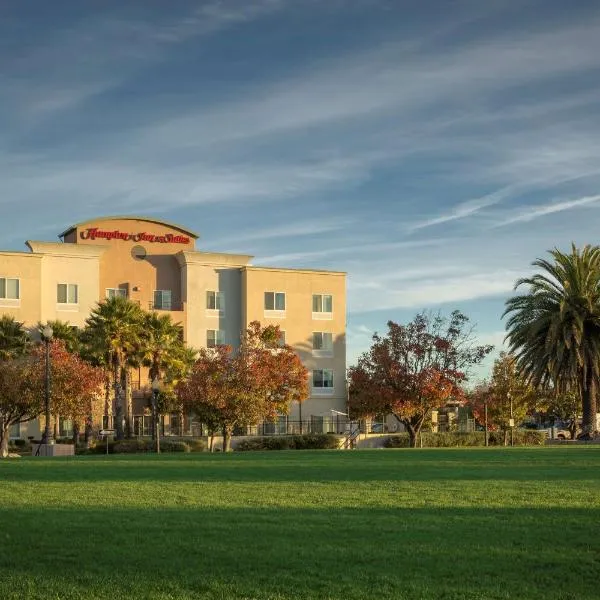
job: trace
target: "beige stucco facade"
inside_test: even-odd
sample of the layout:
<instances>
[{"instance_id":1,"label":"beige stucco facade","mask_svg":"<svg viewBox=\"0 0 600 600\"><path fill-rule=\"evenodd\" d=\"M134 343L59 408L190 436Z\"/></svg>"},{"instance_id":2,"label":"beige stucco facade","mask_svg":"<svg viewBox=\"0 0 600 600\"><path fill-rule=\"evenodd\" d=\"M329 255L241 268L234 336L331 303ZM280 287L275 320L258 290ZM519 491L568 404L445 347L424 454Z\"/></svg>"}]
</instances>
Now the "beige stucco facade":
<instances>
[{"instance_id":1,"label":"beige stucco facade","mask_svg":"<svg viewBox=\"0 0 600 600\"><path fill-rule=\"evenodd\" d=\"M30 252L0 252L0 279L10 280L12 294L18 286L18 298L0 297L0 314L10 314L30 328L49 320L62 320L81 327L95 305L110 295L121 294L140 304L143 308L171 314L174 321L182 325L186 342L194 348L205 347L210 339L235 346L239 341L241 331L252 321L279 325L285 333L285 341L297 351L310 374L311 395L301 408L303 416L327 417L346 410L346 285L344 273L312 270L257 267L251 265L252 256L207 252L196 249L197 234L182 226L144 217L108 217L90 220L70 227L60 235L61 242L27 241ZM297 419L300 411L298 405L290 407L290 419Z\"/></svg>"}]
</instances>

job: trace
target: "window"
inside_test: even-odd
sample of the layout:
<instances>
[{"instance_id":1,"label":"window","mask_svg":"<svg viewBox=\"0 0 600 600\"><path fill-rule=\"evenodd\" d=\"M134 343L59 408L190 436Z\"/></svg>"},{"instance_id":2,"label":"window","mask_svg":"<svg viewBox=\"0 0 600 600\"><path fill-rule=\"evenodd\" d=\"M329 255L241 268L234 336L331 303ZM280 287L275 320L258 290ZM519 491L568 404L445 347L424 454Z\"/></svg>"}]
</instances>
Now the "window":
<instances>
[{"instance_id":1,"label":"window","mask_svg":"<svg viewBox=\"0 0 600 600\"><path fill-rule=\"evenodd\" d=\"M172 306L172 294L171 290L155 290L154 293L154 297L153 308L159 310L171 310Z\"/></svg>"},{"instance_id":2,"label":"window","mask_svg":"<svg viewBox=\"0 0 600 600\"><path fill-rule=\"evenodd\" d=\"M313 332L313 353L317 355L333 355L333 340L332 333L326 332Z\"/></svg>"},{"instance_id":3,"label":"window","mask_svg":"<svg viewBox=\"0 0 600 600\"><path fill-rule=\"evenodd\" d=\"M58 283L57 286L57 303L62 304L78 304L78 285L74 284Z\"/></svg>"},{"instance_id":4,"label":"window","mask_svg":"<svg viewBox=\"0 0 600 600\"><path fill-rule=\"evenodd\" d=\"M333 390L334 385L333 376L333 370L329 369L318 369L313 371L313 383L312 387L317 390Z\"/></svg>"},{"instance_id":5,"label":"window","mask_svg":"<svg viewBox=\"0 0 600 600\"><path fill-rule=\"evenodd\" d=\"M285 293L281 292L265 292L264 297L264 307L266 311L286 311L286 300Z\"/></svg>"},{"instance_id":6,"label":"window","mask_svg":"<svg viewBox=\"0 0 600 600\"><path fill-rule=\"evenodd\" d=\"M278 344L281 348L282 347L286 345L286 334L285 330L280 330L279 335Z\"/></svg>"},{"instance_id":7,"label":"window","mask_svg":"<svg viewBox=\"0 0 600 600\"><path fill-rule=\"evenodd\" d=\"M314 294L313 297L313 302L312 313L332 313L332 295Z\"/></svg>"},{"instance_id":8,"label":"window","mask_svg":"<svg viewBox=\"0 0 600 600\"><path fill-rule=\"evenodd\" d=\"M0 278L0 299L16 300L20 299L20 283L19 279L15 278Z\"/></svg>"},{"instance_id":9,"label":"window","mask_svg":"<svg viewBox=\"0 0 600 600\"><path fill-rule=\"evenodd\" d=\"M215 310L224 311L225 306L224 299L224 293L215 291L206 291L206 306L207 310Z\"/></svg>"},{"instance_id":10,"label":"window","mask_svg":"<svg viewBox=\"0 0 600 600\"><path fill-rule=\"evenodd\" d=\"M209 348L213 348L220 345L224 345L224 332L221 330L207 330L207 339L206 346Z\"/></svg>"},{"instance_id":11,"label":"window","mask_svg":"<svg viewBox=\"0 0 600 600\"><path fill-rule=\"evenodd\" d=\"M119 287L121 288L107 288L106 291L106 298L110 299L116 297L127 297L127 288L123 288Z\"/></svg>"}]
</instances>

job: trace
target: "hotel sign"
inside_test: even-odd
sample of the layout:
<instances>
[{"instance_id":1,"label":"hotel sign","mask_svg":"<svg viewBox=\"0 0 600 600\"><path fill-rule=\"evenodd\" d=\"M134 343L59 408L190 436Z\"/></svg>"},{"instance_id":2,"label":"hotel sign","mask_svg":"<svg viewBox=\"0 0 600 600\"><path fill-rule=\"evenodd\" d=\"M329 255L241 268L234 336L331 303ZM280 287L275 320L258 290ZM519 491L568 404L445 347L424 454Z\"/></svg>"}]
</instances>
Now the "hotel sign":
<instances>
[{"instance_id":1,"label":"hotel sign","mask_svg":"<svg viewBox=\"0 0 600 600\"><path fill-rule=\"evenodd\" d=\"M170 233L161 235L153 234L144 232L134 233L123 232L118 230L102 230L98 228L88 228L80 233L81 239L86 240L106 239L107 240L119 240L137 242L185 244L190 244L190 238L182 235L175 235Z\"/></svg>"}]
</instances>

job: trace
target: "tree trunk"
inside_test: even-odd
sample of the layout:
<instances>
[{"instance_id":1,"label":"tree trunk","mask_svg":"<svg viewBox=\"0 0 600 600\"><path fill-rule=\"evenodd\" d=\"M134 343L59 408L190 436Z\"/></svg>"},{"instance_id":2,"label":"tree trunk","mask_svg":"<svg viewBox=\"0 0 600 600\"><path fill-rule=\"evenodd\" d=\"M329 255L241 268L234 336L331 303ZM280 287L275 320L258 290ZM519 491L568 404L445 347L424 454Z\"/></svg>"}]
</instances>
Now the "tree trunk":
<instances>
[{"instance_id":1,"label":"tree trunk","mask_svg":"<svg viewBox=\"0 0 600 600\"><path fill-rule=\"evenodd\" d=\"M505 429L503 433L504 433L504 445L505 447L508 446L508 430Z\"/></svg>"},{"instance_id":2,"label":"tree trunk","mask_svg":"<svg viewBox=\"0 0 600 600\"><path fill-rule=\"evenodd\" d=\"M412 449L417 447L417 438L418 430L414 427L412 423L405 421L404 424L408 432L409 436L409 445Z\"/></svg>"},{"instance_id":3,"label":"tree trunk","mask_svg":"<svg viewBox=\"0 0 600 600\"><path fill-rule=\"evenodd\" d=\"M214 447L214 436L215 432L212 430L210 431L209 446L209 450L212 454Z\"/></svg>"},{"instance_id":4,"label":"tree trunk","mask_svg":"<svg viewBox=\"0 0 600 600\"><path fill-rule=\"evenodd\" d=\"M88 417L86 420L85 425L84 438L87 449L88 447L89 449L90 445L92 437L92 421L93 421L92 417Z\"/></svg>"},{"instance_id":5,"label":"tree trunk","mask_svg":"<svg viewBox=\"0 0 600 600\"><path fill-rule=\"evenodd\" d=\"M0 430L0 458L8 458L8 449L9 433L10 425L2 423Z\"/></svg>"},{"instance_id":6,"label":"tree trunk","mask_svg":"<svg viewBox=\"0 0 600 600\"><path fill-rule=\"evenodd\" d=\"M79 443L80 435L80 426L78 421L74 421L73 426L73 442L76 448Z\"/></svg>"},{"instance_id":7,"label":"tree trunk","mask_svg":"<svg viewBox=\"0 0 600 600\"><path fill-rule=\"evenodd\" d=\"M59 434L59 426L60 416L57 414L54 415L53 436L55 441L60 437Z\"/></svg>"},{"instance_id":8,"label":"tree trunk","mask_svg":"<svg viewBox=\"0 0 600 600\"><path fill-rule=\"evenodd\" d=\"M591 374L587 376L587 380L583 386L582 401L583 422L582 425L582 437L585 439L590 439L595 436L596 424L596 386Z\"/></svg>"},{"instance_id":9,"label":"tree trunk","mask_svg":"<svg viewBox=\"0 0 600 600\"><path fill-rule=\"evenodd\" d=\"M132 389L130 368L126 367L124 370L124 384L125 406L125 434L127 438L131 438L133 433L132 426Z\"/></svg>"},{"instance_id":10,"label":"tree trunk","mask_svg":"<svg viewBox=\"0 0 600 600\"><path fill-rule=\"evenodd\" d=\"M229 452L231 449L231 438L232 428L229 426L224 426L223 429L223 452Z\"/></svg>"},{"instance_id":11,"label":"tree trunk","mask_svg":"<svg viewBox=\"0 0 600 600\"><path fill-rule=\"evenodd\" d=\"M115 422L114 425L116 432L116 436L117 440L121 440L124 438L123 423L123 405L121 396L120 373L121 371L120 364L115 360L114 369L114 378L113 382L114 384L114 418Z\"/></svg>"}]
</instances>

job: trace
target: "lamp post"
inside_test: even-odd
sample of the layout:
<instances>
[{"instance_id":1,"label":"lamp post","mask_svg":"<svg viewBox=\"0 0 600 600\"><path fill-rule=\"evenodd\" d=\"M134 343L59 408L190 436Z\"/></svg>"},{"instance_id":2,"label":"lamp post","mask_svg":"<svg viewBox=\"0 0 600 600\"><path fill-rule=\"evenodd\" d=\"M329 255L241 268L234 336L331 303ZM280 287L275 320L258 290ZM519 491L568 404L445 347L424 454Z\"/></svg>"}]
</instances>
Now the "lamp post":
<instances>
[{"instance_id":1,"label":"lamp post","mask_svg":"<svg viewBox=\"0 0 600 600\"><path fill-rule=\"evenodd\" d=\"M153 420L153 429L155 441L155 445L156 453L160 455L160 428L158 408L158 398L160 390L160 383L157 376L152 381L151 388L152 386L152 398Z\"/></svg>"},{"instance_id":2,"label":"lamp post","mask_svg":"<svg viewBox=\"0 0 600 600\"><path fill-rule=\"evenodd\" d=\"M46 325L41 332L42 338L45 344L46 355L45 374L45 428L43 436L43 444L54 444L54 440L50 429L51 409L51 369L50 346L53 336L53 329L48 325Z\"/></svg>"}]
</instances>

